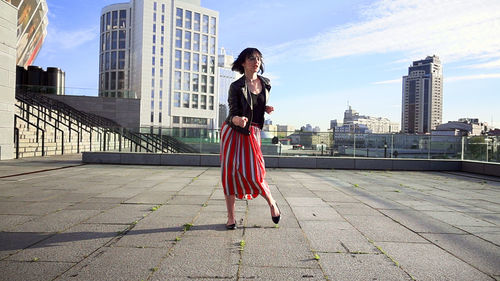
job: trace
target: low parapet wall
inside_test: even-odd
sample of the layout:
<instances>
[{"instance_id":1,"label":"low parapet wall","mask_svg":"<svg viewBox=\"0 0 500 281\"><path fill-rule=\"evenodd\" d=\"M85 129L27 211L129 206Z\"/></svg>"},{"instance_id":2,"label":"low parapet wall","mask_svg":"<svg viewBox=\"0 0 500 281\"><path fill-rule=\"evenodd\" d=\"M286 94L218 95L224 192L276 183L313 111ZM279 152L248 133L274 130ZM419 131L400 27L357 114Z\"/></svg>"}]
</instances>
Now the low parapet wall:
<instances>
[{"instance_id":1,"label":"low parapet wall","mask_svg":"<svg viewBox=\"0 0 500 281\"><path fill-rule=\"evenodd\" d=\"M391 159L369 158L333 157L301 157L279 156L265 156L266 167L271 168L290 168L313 169L342 169L365 170L390 170L413 171L461 171L496 176L500 176L500 164L471 161L454 160L422 159ZM144 153L97 152L84 152L82 158L83 163L101 164L144 165L196 166L211 166L215 167L220 166L219 158L219 154L166 154Z\"/></svg>"}]
</instances>

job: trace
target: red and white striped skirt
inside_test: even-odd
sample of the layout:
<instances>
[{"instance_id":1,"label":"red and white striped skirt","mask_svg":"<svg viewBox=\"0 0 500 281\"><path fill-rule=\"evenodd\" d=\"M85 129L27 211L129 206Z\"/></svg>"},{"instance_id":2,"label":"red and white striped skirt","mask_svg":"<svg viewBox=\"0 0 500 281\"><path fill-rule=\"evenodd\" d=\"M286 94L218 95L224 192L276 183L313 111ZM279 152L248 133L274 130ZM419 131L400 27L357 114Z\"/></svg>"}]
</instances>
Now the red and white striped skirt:
<instances>
[{"instance_id":1,"label":"red and white striped skirt","mask_svg":"<svg viewBox=\"0 0 500 281\"><path fill-rule=\"evenodd\" d=\"M225 195L234 195L240 199L246 198L251 199L261 195L269 194L269 186L265 179L265 165L263 156L261 150L261 141L260 134L261 130L256 126L250 126L250 135L245 135L235 130L225 123L221 127L221 140L220 155L222 183Z\"/></svg>"}]
</instances>

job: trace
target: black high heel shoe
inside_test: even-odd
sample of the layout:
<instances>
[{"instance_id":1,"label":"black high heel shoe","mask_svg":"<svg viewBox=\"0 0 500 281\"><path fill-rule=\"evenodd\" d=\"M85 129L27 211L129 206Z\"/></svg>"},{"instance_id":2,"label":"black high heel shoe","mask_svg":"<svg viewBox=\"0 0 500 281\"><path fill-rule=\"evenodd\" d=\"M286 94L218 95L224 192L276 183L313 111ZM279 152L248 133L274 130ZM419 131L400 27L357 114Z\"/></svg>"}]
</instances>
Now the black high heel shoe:
<instances>
[{"instance_id":1,"label":"black high heel shoe","mask_svg":"<svg viewBox=\"0 0 500 281\"><path fill-rule=\"evenodd\" d=\"M235 223L229 225L227 224L225 225L227 230L233 230L237 228L236 225L236 220Z\"/></svg>"},{"instance_id":2,"label":"black high heel shoe","mask_svg":"<svg viewBox=\"0 0 500 281\"><path fill-rule=\"evenodd\" d=\"M272 216L272 221L276 224L278 224L280 220L281 214L281 211L279 207L277 202L275 202L275 204L280 214L280 215L276 216Z\"/></svg>"}]
</instances>

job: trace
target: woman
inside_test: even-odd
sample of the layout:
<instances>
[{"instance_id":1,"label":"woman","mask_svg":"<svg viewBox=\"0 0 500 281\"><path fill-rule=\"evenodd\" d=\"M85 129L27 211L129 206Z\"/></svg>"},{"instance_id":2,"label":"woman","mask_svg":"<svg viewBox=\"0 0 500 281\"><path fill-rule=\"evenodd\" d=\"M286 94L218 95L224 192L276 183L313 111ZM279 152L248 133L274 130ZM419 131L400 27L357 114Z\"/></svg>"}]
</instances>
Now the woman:
<instances>
[{"instance_id":1,"label":"woman","mask_svg":"<svg viewBox=\"0 0 500 281\"><path fill-rule=\"evenodd\" d=\"M268 184L265 179L265 166L261 148L260 133L264 123L264 113L272 113L275 109L267 104L271 87L270 80L257 74L265 72L261 52L255 48L245 48L233 63L232 70L244 75L231 84L228 96L229 114L221 129L221 162L222 184L224 188L225 197L228 214L227 229L236 229L235 208L235 198L243 199L244 198L251 199L256 197L260 194L264 197L269 205L273 222L277 224L280 219L280 210L271 194Z\"/></svg>"}]
</instances>

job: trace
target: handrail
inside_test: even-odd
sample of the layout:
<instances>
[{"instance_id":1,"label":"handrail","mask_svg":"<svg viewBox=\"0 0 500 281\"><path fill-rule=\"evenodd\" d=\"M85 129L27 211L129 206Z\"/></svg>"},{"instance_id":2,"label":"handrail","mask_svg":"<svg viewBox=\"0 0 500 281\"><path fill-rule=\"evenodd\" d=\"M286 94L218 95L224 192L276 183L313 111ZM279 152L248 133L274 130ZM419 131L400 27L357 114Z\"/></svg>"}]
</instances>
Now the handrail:
<instances>
[{"instance_id":1,"label":"handrail","mask_svg":"<svg viewBox=\"0 0 500 281\"><path fill-rule=\"evenodd\" d=\"M42 156L45 156L45 130L44 130L35 124L20 116L16 114L14 116L14 128L18 129L17 126L17 119L20 119L37 128L37 133L38 135L38 130L41 130L42 132ZM16 159L20 158L19 157L19 130L17 130L17 134L15 134L16 155Z\"/></svg>"}]
</instances>

